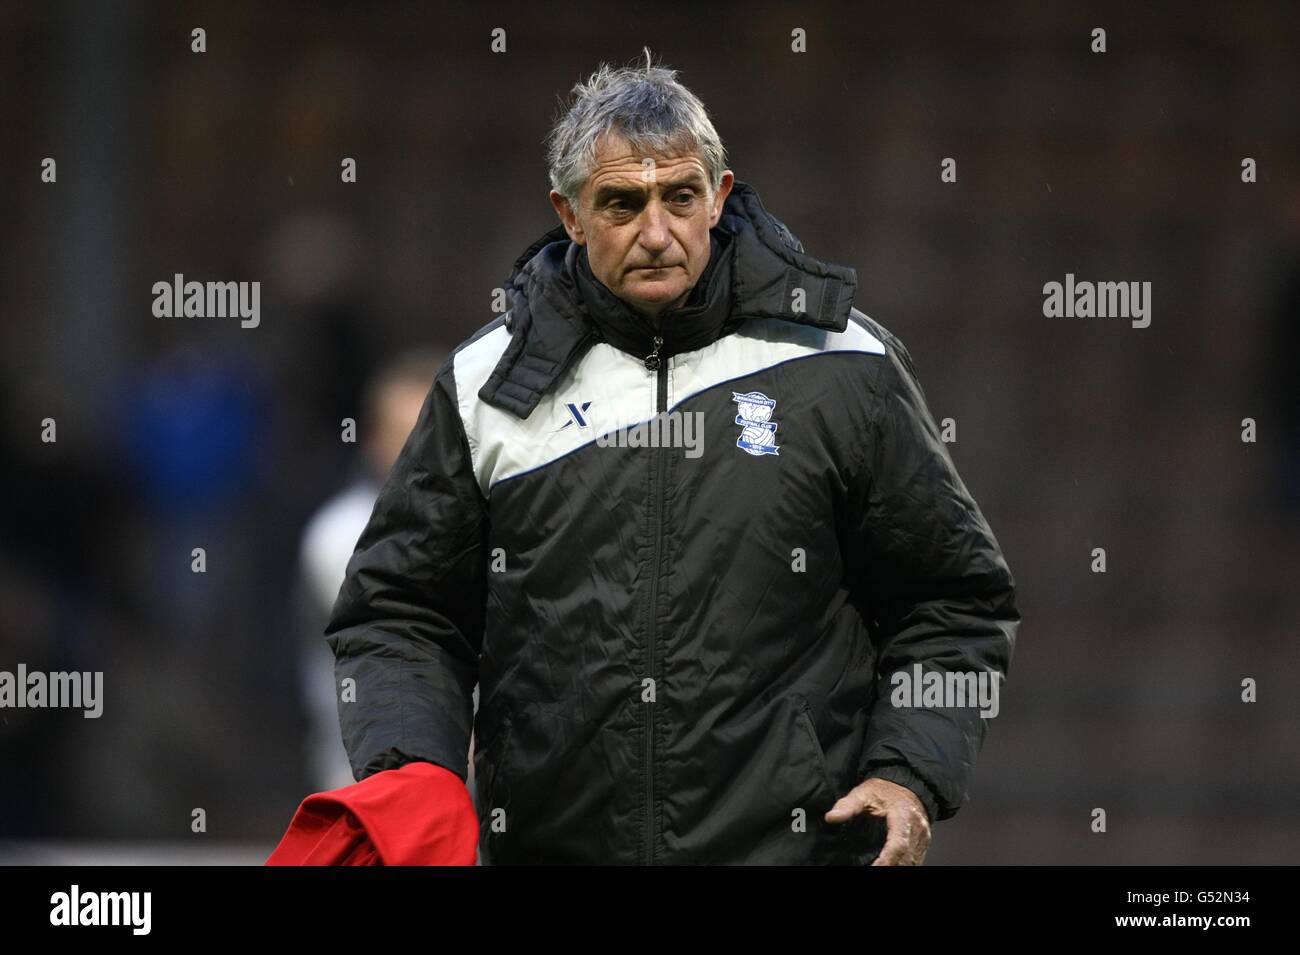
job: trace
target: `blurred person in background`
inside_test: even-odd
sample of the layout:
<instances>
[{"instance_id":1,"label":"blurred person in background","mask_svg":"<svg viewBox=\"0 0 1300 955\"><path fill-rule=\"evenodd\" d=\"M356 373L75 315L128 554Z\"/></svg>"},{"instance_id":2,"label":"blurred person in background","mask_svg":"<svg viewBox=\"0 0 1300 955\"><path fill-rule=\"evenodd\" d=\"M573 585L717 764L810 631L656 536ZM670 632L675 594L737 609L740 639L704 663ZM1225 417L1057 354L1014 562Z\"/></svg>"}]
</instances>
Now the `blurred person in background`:
<instances>
[{"instance_id":1,"label":"blurred person in background","mask_svg":"<svg viewBox=\"0 0 1300 955\"><path fill-rule=\"evenodd\" d=\"M344 578L346 565L371 515L379 490L413 427L445 353L439 348L416 348L397 354L375 374L366 387L362 418L356 425L361 448L355 477L313 514L303 533L300 554L299 609L303 639L300 661L300 691L308 719L308 758L311 783L319 792L353 784L354 780L340 732L333 656L324 640L324 629Z\"/></svg>"}]
</instances>

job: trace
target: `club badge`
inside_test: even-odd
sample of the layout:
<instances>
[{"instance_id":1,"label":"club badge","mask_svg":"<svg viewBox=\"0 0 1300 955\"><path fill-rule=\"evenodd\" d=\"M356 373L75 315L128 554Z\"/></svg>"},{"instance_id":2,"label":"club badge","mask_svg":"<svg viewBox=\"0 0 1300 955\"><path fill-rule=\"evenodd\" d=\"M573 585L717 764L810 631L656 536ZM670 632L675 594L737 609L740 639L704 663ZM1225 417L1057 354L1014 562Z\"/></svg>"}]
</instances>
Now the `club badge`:
<instances>
[{"instance_id":1,"label":"club badge","mask_svg":"<svg viewBox=\"0 0 1300 955\"><path fill-rule=\"evenodd\" d=\"M737 440L737 446L751 455L778 454L778 446L775 442L775 432L778 426L776 422L771 421L776 402L760 392L733 393L733 400L738 406L738 413L734 422L743 428Z\"/></svg>"}]
</instances>

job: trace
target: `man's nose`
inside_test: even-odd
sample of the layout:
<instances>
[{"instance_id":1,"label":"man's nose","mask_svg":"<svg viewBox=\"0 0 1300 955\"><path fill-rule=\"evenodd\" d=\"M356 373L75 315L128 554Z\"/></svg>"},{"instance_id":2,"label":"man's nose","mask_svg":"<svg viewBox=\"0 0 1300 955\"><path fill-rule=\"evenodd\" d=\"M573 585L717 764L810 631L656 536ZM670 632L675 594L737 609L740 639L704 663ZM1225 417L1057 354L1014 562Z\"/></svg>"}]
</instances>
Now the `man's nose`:
<instances>
[{"instance_id":1,"label":"man's nose","mask_svg":"<svg viewBox=\"0 0 1300 955\"><path fill-rule=\"evenodd\" d=\"M668 248L672 241L667 219L667 212L658 202L649 202L643 211L640 235L640 242L645 249L653 253L658 253Z\"/></svg>"}]
</instances>

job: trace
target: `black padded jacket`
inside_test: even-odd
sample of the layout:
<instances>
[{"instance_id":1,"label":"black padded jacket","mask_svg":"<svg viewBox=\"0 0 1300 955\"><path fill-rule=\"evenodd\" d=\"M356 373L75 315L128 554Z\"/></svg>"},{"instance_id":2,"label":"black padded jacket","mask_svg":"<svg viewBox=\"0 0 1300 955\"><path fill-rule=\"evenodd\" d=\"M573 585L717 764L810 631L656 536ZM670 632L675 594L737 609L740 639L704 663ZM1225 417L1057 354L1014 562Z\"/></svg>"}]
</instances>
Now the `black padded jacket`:
<instances>
[{"instance_id":1,"label":"black padded jacket","mask_svg":"<svg viewBox=\"0 0 1300 955\"><path fill-rule=\"evenodd\" d=\"M690 298L660 328L637 316L591 275L585 252L557 226L522 253L504 289L507 311L457 348L441 368L358 542L324 635L335 656L342 735L357 779L420 759L467 776L471 731L475 740L475 784L483 863L866 864L881 850L885 825L871 816L831 825L822 816L842 794L872 775L916 791L935 822L952 816L964 802L987 723L974 706L902 708L891 697L891 675L912 670L1005 675L1019 622L1012 576L990 528L954 468L902 342L854 307L855 272L814 258L746 183L736 182L711 237L710 262Z\"/></svg>"}]
</instances>

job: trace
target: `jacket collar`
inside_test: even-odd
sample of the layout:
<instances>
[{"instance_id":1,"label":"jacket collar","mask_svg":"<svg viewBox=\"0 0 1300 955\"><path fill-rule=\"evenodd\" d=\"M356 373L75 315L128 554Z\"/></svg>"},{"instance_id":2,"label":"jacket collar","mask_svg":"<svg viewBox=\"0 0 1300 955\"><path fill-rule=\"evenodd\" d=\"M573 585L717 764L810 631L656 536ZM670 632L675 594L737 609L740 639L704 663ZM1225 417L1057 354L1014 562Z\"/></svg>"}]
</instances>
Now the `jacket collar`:
<instances>
[{"instance_id":1,"label":"jacket collar","mask_svg":"<svg viewBox=\"0 0 1300 955\"><path fill-rule=\"evenodd\" d=\"M774 318L837 332L845 329L856 289L856 270L822 261L806 253L797 237L763 206L755 189L736 179L711 236L711 261L688 301L668 316L684 320L659 354L697 349L733 331L749 318ZM512 337L493 372L478 393L483 401L526 419L557 380L594 342L602 340L643 357L654 329L595 279L586 280L585 253L559 225L534 241L516 261L505 288L509 309L505 323ZM803 289L802 309L797 311L796 289Z\"/></svg>"},{"instance_id":2,"label":"jacket collar","mask_svg":"<svg viewBox=\"0 0 1300 955\"><path fill-rule=\"evenodd\" d=\"M732 308L732 263L734 256L733 235L716 228L710 233L710 256L705 268L683 304L656 319L650 319L636 312L594 276L591 270L586 247L574 245L569 254L582 305L600 340L639 357L647 356L654 350L654 337L662 338L657 355L664 358L678 353L703 348L721 336L729 319L736 314Z\"/></svg>"}]
</instances>

